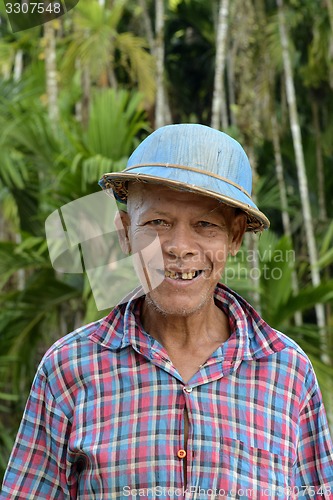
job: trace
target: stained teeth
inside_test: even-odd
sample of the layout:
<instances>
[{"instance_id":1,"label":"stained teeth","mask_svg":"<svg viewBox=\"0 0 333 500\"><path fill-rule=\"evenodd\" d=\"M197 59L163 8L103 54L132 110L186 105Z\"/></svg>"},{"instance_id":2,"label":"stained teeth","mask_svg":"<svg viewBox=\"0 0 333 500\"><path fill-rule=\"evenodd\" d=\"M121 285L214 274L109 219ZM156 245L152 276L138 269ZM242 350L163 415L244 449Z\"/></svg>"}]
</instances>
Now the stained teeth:
<instances>
[{"instance_id":1,"label":"stained teeth","mask_svg":"<svg viewBox=\"0 0 333 500\"><path fill-rule=\"evenodd\" d=\"M169 277L174 279L178 278L178 273L177 273L170 271L165 271L165 277Z\"/></svg>"},{"instance_id":2,"label":"stained teeth","mask_svg":"<svg viewBox=\"0 0 333 500\"><path fill-rule=\"evenodd\" d=\"M171 271L167 271L166 269L165 273L165 277L169 277L173 279L177 279L190 280L197 276L197 271L185 273L178 273Z\"/></svg>"},{"instance_id":3,"label":"stained teeth","mask_svg":"<svg viewBox=\"0 0 333 500\"><path fill-rule=\"evenodd\" d=\"M182 279L193 279L194 275L195 277L195 272L190 272L188 273L182 273Z\"/></svg>"}]
</instances>

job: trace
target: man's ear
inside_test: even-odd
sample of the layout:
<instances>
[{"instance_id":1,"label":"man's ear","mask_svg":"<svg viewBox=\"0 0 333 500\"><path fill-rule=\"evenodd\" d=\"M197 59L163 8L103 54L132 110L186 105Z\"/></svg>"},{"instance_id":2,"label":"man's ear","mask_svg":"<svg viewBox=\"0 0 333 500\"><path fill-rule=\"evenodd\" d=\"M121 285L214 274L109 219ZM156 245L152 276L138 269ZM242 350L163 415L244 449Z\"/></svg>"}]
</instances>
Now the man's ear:
<instances>
[{"instance_id":1,"label":"man's ear","mask_svg":"<svg viewBox=\"0 0 333 500\"><path fill-rule=\"evenodd\" d=\"M122 250L125 254L129 255L131 252L130 241L129 243L128 233L130 222L129 216L127 212L120 210L118 210L115 215L114 222L115 226L117 230L119 243Z\"/></svg>"},{"instance_id":2,"label":"man's ear","mask_svg":"<svg viewBox=\"0 0 333 500\"><path fill-rule=\"evenodd\" d=\"M244 212L240 213L237 213L234 217L230 230L229 243L229 251L230 255L235 256L237 253L242 243L243 237L245 233L246 229L246 216Z\"/></svg>"}]
</instances>

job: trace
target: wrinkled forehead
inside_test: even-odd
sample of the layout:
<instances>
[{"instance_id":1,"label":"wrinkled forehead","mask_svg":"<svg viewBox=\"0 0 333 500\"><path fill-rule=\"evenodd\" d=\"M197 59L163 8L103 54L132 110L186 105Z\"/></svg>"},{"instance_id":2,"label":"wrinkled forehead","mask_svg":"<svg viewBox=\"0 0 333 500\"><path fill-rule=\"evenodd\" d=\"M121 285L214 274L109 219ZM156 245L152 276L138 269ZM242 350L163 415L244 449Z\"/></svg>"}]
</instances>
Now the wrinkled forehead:
<instances>
[{"instance_id":1,"label":"wrinkled forehead","mask_svg":"<svg viewBox=\"0 0 333 500\"><path fill-rule=\"evenodd\" d=\"M128 194L127 205L129 213L133 209L137 209L144 206L153 208L170 207L175 207L181 210L182 208L191 206L197 209L202 209L205 211L233 209L220 201L212 197L206 196L193 192L187 190L175 189L162 185L139 182L130 182L128 188Z\"/></svg>"}]
</instances>

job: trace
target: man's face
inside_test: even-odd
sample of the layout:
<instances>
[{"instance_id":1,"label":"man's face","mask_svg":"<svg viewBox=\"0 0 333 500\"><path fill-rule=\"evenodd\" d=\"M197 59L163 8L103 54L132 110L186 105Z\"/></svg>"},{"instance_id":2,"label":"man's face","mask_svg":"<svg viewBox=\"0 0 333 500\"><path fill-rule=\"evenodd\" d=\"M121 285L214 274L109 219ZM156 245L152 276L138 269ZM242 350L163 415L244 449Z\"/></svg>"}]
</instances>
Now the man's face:
<instances>
[{"instance_id":1,"label":"man's face","mask_svg":"<svg viewBox=\"0 0 333 500\"><path fill-rule=\"evenodd\" d=\"M234 255L240 246L245 227L245 218L243 214L235 215L234 210L211 198L193 193L179 191L157 185L141 184L130 184L127 213L122 212L121 217L127 235L130 252L134 254L142 250L158 235L163 255L164 267L154 268L154 256L148 257L145 272L152 276L157 273L164 278L161 284L148 293L148 303L164 314L186 316L202 309L212 301L215 287L221 278L229 252Z\"/></svg>"}]
</instances>

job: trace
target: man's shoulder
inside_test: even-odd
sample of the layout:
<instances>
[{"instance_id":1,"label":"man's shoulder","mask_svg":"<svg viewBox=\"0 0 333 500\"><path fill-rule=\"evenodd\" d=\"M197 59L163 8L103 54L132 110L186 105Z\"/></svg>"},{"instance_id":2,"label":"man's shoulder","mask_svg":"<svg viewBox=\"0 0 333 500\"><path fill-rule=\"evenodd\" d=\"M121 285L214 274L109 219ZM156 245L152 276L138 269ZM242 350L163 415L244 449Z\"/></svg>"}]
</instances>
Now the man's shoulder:
<instances>
[{"instance_id":1,"label":"man's shoulder","mask_svg":"<svg viewBox=\"0 0 333 500\"><path fill-rule=\"evenodd\" d=\"M310 360L298 343L288 336L270 325L263 318L256 309L241 296L229 288L219 283L217 290L217 296L227 307L225 311L231 319L233 327L240 331L238 341L242 338L243 343L246 356L250 359L278 363L282 365L298 366L301 371L306 371L312 368Z\"/></svg>"},{"instance_id":2,"label":"man's shoulder","mask_svg":"<svg viewBox=\"0 0 333 500\"><path fill-rule=\"evenodd\" d=\"M290 379L294 377L295 378L302 381L303 389L306 393L313 392L317 392L319 388L314 368L309 357L296 341L291 338L287 335L277 330L274 330L284 344L284 348L280 351L276 353L276 363L287 373L288 371Z\"/></svg>"},{"instance_id":3,"label":"man's shoulder","mask_svg":"<svg viewBox=\"0 0 333 500\"><path fill-rule=\"evenodd\" d=\"M91 343L90 336L98 330L105 319L106 318L101 319L84 325L78 328L64 336L60 338L48 349L42 359L42 363L46 363L48 359L49 360L62 353L79 349L81 349L86 345L90 345Z\"/></svg>"},{"instance_id":4,"label":"man's shoulder","mask_svg":"<svg viewBox=\"0 0 333 500\"><path fill-rule=\"evenodd\" d=\"M123 327L122 323L123 317L123 312L122 308L116 307L110 311L108 315L100 319L84 325L57 340L47 351L43 357L40 366L51 369L55 364L60 365L72 363L79 363L86 359L99 353L104 350L115 350L121 342L123 331Z\"/></svg>"},{"instance_id":5,"label":"man's shoulder","mask_svg":"<svg viewBox=\"0 0 333 500\"><path fill-rule=\"evenodd\" d=\"M305 366L309 367L311 366L311 362L308 356L298 343L290 337L284 333L278 330L274 329L275 333L284 345L284 347L281 351L282 355L288 358L294 358L296 359Z\"/></svg>"}]
</instances>

